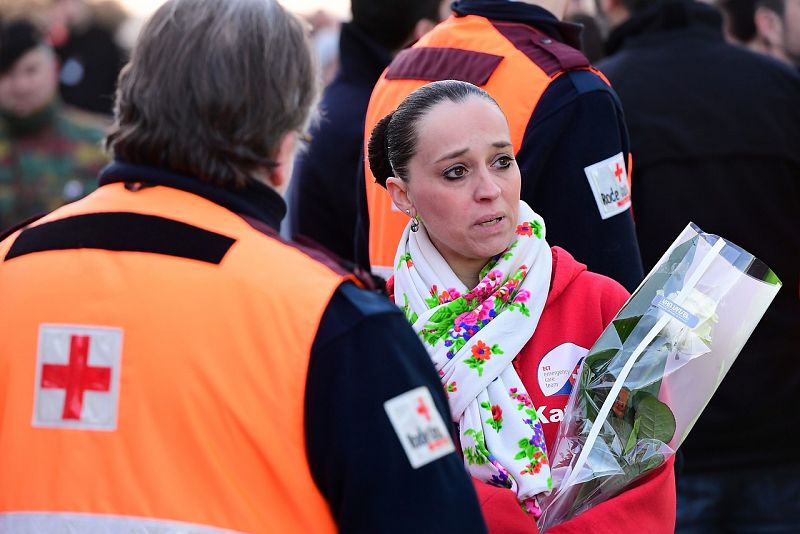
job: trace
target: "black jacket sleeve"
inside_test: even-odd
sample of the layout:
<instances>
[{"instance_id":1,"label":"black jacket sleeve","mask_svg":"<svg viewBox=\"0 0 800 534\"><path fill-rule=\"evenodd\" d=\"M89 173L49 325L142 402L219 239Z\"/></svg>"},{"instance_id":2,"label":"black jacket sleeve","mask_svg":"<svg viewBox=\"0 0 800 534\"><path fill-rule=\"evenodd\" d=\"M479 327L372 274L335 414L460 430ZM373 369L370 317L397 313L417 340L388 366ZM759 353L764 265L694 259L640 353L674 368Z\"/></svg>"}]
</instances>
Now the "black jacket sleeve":
<instances>
[{"instance_id":1,"label":"black jacket sleeve","mask_svg":"<svg viewBox=\"0 0 800 534\"><path fill-rule=\"evenodd\" d=\"M565 248L593 271L611 277L632 292L644 277L632 214L630 209L606 219L602 219L584 168L621 153L627 163L629 151L628 134L618 97L597 75L589 71L572 71L557 78L543 95L529 123L517 158L522 175L522 197L546 221L548 242Z\"/></svg>"},{"instance_id":2,"label":"black jacket sleeve","mask_svg":"<svg viewBox=\"0 0 800 534\"><path fill-rule=\"evenodd\" d=\"M316 483L327 500L341 532L388 533L431 532L445 529L452 532L480 533L486 530L473 487L460 457L453 452L416 469L412 467L384 408L384 402L420 386L427 387L444 422L449 424L451 417L441 384L424 348L397 307L384 297L357 288L348 282L338 289L324 314L311 352L306 391L305 426L309 464Z\"/></svg>"}]
</instances>

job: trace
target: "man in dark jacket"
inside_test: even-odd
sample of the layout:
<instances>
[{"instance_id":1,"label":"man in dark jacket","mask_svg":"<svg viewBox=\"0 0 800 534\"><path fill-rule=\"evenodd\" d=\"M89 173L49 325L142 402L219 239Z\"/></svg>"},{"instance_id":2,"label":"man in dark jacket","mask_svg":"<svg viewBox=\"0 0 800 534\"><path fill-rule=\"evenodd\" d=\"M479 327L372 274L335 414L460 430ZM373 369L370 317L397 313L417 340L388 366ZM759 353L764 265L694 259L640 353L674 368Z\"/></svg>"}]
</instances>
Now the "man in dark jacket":
<instances>
[{"instance_id":1,"label":"man in dark jacket","mask_svg":"<svg viewBox=\"0 0 800 534\"><path fill-rule=\"evenodd\" d=\"M339 48L340 69L325 91L320 104L320 120L311 131L312 139L307 151L298 157L290 202L291 236L300 241L314 241L347 262L355 261L354 236L356 225L357 178L361 176L364 119L372 88L397 51L415 41L434 26L447 11L443 0L396 0L376 2L372 0L352 0L352 21L342 25Z\"/></svg>"},{"instance_id":2,"label":"man in dark jacket","mask_svg":"<svg viewBox=\"0 0 800 534\"><path fill-rule=\"evenodd\" d=\"M426 351L398 307L376 293L357 287L355 279L309 250L279 240L277 229L286 209L281 195L292 173L293 153L316 97L317 75L303 24L274 0L168 0L148 19L118 83L115 123L106 140L116 159L100 174L100 187L85 198L0 236L0 532L366 532L394 533L425 532L444 524L455 532L483 534L486 530L470 479L450 437L450 413L445 393Z\"/></svg>"},{"instance_id":3,"label":"man in dark jacket","mask_svg":"<svg viewBox=\"0 0 800 534\"><path fill-rule=\"evenodd\" d=\"M800 237L796 231L800 206L800 78L789 67L723 41L719 12L704 4L682 1L603 0L604 10L614 28L607 45L610 56L600 65L621 97L630 131L631 145L637 168L632 187L638 233L645 269L651 268L689 220L743 247L768 264L783 281L782 289L684 443L685 466L678 478L678 532L730 532L796 532L800 521L800 461L791 429L800 426L800 412L794 409L800 378L796 355L800 343L798 285L800 266Z\"/></svg>"}]
</instances>

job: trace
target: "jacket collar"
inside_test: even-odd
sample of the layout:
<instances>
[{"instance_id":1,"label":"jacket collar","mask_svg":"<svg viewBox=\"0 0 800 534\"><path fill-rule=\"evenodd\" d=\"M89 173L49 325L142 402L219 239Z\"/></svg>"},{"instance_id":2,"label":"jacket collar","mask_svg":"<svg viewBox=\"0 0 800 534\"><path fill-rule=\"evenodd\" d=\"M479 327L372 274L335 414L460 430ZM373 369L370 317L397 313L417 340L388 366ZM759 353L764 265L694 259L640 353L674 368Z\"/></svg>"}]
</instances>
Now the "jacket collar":
<instances>
[{"instance_id":1,"label":"jacket collar","mask_svg":"<svg viewBox=\"0 0 800 534\"><path fill-rule=\"evenodd\" d=\"M388 66L392 59L391 52L370 38L366 33L353 23L349 22L342 24L339 43L341 67L340 74L348 78L369 78L376 83L384 69Z\"/></svg>"},{"instance_id":2,"label":"jacket collar","mask_svg":"<svg viewBox=\"0 0 800 534\"><path fill-rule=\"evenodd\" d=\"M456 0L451 7L457 16L477 15L494 21L515 22L526 24L535 27L549 36L572 47L581 50L581 34L583 25L560 21L556 16L542 7L522 2L517 2L506 0Z\"/></svg>"},{"instance_id":3,"label":"jacket collar","mask_svg":"<svg viewBox=\"0 0 800 534\"><path fill-rule=\"evenodd\" d=\"M251 180L242 189L225 188L204 182L196 178L165 169L115 160L100 172L99 180L100 186L116 183L140 183L146 186L162 186L177 189L197 195L217 204L239 215L254 219L267 225L277 232L280 228L280 223L286 213L286 204L279 194L265 184Z\"/></svg>"},{"instance_id":4,"label":"jacket collar","mask_svg":"<svg viewBox=\"0 0 800 534\"><path fill-rule=\"evenodd\" d=\"M641 39L656 34L667 31L683 30L692 28L704 33L715 39L722 40L722 20L718 11L709 5L689 0L660 0L651 6L634 15L612 31L606 43L606 51L609 56L616 52L625 45L626 41Z\"/></svg>"}]
</instances>

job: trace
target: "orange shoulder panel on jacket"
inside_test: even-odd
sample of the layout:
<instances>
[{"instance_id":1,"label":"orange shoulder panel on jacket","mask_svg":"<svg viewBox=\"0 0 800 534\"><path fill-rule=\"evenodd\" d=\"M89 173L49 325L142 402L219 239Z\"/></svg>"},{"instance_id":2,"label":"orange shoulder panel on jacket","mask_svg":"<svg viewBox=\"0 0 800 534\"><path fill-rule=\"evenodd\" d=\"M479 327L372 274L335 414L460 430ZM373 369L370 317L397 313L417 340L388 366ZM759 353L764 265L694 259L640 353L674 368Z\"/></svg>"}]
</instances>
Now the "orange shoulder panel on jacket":
<instances>
[{"instance_id":1,"label":"orange shoulder panel on jacket","mask_svg":"<svg viewBox=\"0 0 800 534\"><path fill-rule=\"evenodd\" d=\"M1 418L5 431L0 433L0 515L12 511L17 525L68 524L74 515L87 527L132 530L167 527L175 522L197 525L200 531L270 532L279 524L282 532L335 532L336 527L325 500L314 483L305 453L304 406L307 367L318 324L333 294L345 278L290 245L258 231L238 215L201 197L166 187L152 187L133 192L113 183L51 214L0 243L0 340Z\"/></svg>"},{"instance_id":2,"label":"orange shoulder panel on jacket","mask_svg":"<svg viewBox=\"0 0 800 534\"><path fill-rule=\"evenodd\" d=\"M375 124L399 105L405 97L426 83L447 79L456 79L470 82L483 88L496 100L508 119L513 147L518 152L534 109L552 80L567 69L588 68L588 61L580 52L549 38L532 27L517 23L496 23L482 17L471 15L462 17L452 16L423 37L412 47L398 54L374 88L366 116L364 154L368 153L368 141ZM370 223L369 247L371 264L375 273L385 277L390 276L397 246L409 218L394 207L385 189L376 182L365 158L366 189Z\"/></svg>"}]
</instances>

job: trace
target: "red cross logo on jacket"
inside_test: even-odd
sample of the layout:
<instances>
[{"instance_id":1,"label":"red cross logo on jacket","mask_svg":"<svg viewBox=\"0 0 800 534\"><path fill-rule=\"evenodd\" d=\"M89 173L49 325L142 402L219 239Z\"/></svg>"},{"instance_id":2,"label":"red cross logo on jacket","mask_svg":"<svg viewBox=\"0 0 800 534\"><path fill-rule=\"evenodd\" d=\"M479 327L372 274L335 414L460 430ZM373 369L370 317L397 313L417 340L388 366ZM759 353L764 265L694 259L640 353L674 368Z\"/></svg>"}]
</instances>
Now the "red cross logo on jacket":
<instances>
[{"instance_id":1,"label":"red cross logo on jacket","mask_svg":"<svg viewBox=\"0 0 800 534\"><path fill-rule=\"evenodd\" d=\"M37 361L37 375L33 422L35 426L112 430L116 428L118 402L122 331L116 328L63 325L40 325Z\"/></svg>"}]
</instances>

